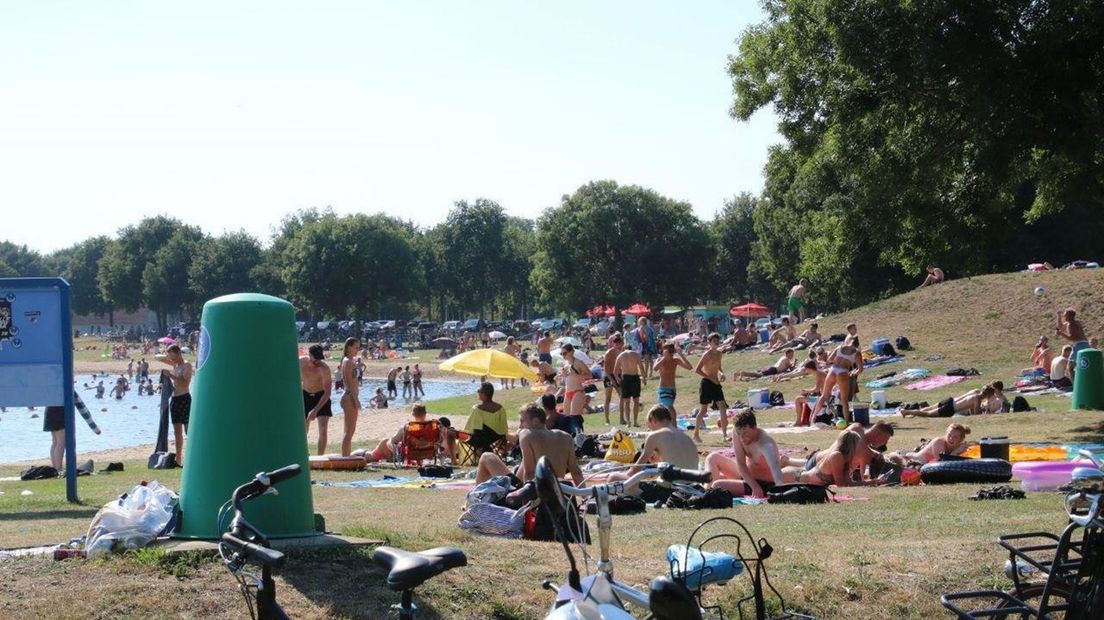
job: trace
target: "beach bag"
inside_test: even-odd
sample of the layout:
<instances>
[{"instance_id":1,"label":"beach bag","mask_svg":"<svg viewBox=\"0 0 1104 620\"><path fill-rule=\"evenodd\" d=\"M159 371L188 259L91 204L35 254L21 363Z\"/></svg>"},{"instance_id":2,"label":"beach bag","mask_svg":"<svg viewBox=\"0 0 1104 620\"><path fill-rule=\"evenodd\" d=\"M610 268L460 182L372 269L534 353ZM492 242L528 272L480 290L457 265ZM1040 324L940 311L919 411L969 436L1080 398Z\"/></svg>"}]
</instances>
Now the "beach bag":
<instances>
[{"instance_id":1,"label":"beach bag","mask_svg":"<svg viewBox=\"0 0 1104 620\"><path fill-rule=\"evenodd\" d=\"M490 504L500 504L504 501L506 496L512 489L512 485L509 476L496 476L480 484L467 493L466 499L468 508L474 505L483 503Z\"/></svg>"},{"instance_id":2,"label":"beach bag","mask_svg":"<svg viewBox=\"0 0 1104 620\"><path fill-rule=\"evenodd\" d=\"M51 466L46 465L34 466L22 471L20 477L20 481L26 481L57 478L59 474L58 470Z\"/></svg>"},{"instance_id":3,"label":"beach bag","mask_svg":"<svg viewBox=\"0 0 1104 620\"><path fill-rule=\"evenodd\" d=\"M540 541L558 541L555 532L555 528L551 511L537 503L526 513L523 537L529 540ZM577 543L581 541L590 544L591 540L588 524L579 515L574 503L569 501L567 508L565 531L569 539L567 543Z\"/></svg>"},{"instance_id":4,"label":"beach bag","mask_svg":"<svg viewBox=\"0 0 1104 620\"><path fill-rule=\"evenodd\" d=\"M450 466L442 465L427 465L418 468L418 475L429 478L451 478L454 469Z\"/></svg>"},{"instance_id":5,"label":"beach bag","mask_svg":"<svg viewBox=\"0 0 1104 620\"><path fill-rule=\"evenodd\" d=\"M659 483L652 481L646 481L639 484L641 499L650 504L659 503L661 504L666 502L673 492L673 488L665 483Z\"/></svg>"},{"instance_id":6,"label":"beach bag","mask_svg":"<svg viewBox=\"0 0 1104 620\"><path fill-rule=\"evenodd\" d=\"M882 356L892 357L897 355L897 351L895 350L893 346L887 343L883 347L882 352Z\"/></svg>"},{"instance_id":7,"label":"beach bag","mask_svg":"<svg viewBox=\"0 0 1104 620\"><path fill-rule=\"evenodd\" d=\"M1029 404L1027 400L1022 396L1015 396L1012 403L1011 408L1011 412L1021 412L1032 411L1033 409Z\"/></svg>"},{"instance_id":8,"label":"beach bag","mask_svg":"<svg viewBox=\"0 0 1104 620\"><path fill-rule=\"evenodd\" d=\"M912 349L911 342L907 337L903 336L899 336L895 338L896 349L902 351L907 351Z\"/></svg>"},{"instance_id":9,"label":"beach bag","mask_svg":"<svg viewBox=\"0 0 1104 620\"><path fill-rule=\"evenodd\" d=\"M773 407L785 406L785 400L784 396L782 392L777 390L769 392L769 405Z\"/></svg>"},{"instance_id":10,"label":"beach bag","mask_svg":"<svg viewBox=\"0 0 1104 620\"><path fill-rule=\"evenodd\" d=\"M637 449L632 439L625 433L618 431L614 435L605 455L604 459L629 464L635 462Z\"/></svg>"},{"instance_id":11,"label":"beach bag","mask_svg":"<svg viewBox=\"0 0 1104 620\"><path fill-rule=\"evenodd\" d=\"M586 435L580 434L576 436L576 442L578 445L576 449L576 454L577 458L601 458L602 454L597 441L593 435Z\"/></svg>"},{"instance_id":12,"label":"beach bag","mask_svg":"<svg viewBox=\"0 0 1104 620\"><path fill-rule=\"evenodd\" d=\"M629 495L620 495L609 499L608 504L609 510L611 515L622 515L642 513L646 511L646 503L644 499L640 497ZM597 514L597 504L592 501L586 503L584 511L588 514Z\"/></svg>"},{"instance_id":13,"label":"beach bag","mask_svg":"<svg viewBox=\"0 0 1104 620\"><path fill-rule=\"evenodd\" d=\"M773 504L777 503L800 504L827 503L831 501L831 491L825 486L796 483L776 485L767 492L768 502Z\"/></svg>"}]
</instances>

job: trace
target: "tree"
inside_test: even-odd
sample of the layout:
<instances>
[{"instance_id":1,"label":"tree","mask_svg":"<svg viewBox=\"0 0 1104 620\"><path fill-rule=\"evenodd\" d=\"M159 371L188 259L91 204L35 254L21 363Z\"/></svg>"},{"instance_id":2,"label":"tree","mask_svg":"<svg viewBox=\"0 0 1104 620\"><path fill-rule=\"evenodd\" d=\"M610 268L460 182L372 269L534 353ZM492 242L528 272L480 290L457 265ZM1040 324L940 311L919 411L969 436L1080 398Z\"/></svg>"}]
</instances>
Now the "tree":
<instances>
[{"instance_id":1,"label":"tree","mask_svg":"<svg viewBox=\"0 0 1104 620\"><path fill-rule=\"evenodd\" d=\"M998 3L906 2L899 0L771 0L765 3L766 21L745 31L729 67L736 95L732 114L745 121L759 108L772 104L780 118L779 129L786 143L771 152L762 207L756 211L756 265L773 284L789 283L800 274L813 279L812 295L832 289L823 301L829 308L857 303L910 286L924 265L934 261L956 276L1023 266L1025 247L1040 248L1053 262L1088 253L1104 228L1099 208L1104 205L1104 139L1102 86L1104 74L1104 8L1100 4L1063 1ZM1064 244L1047 247L1034 242L1059 230L1071 231Z\"/></svg>"},{"instance_id":2,"label":"tree","mask_svg":"<svg viewBox=\"0 0 1104 620\"><path fill-rule=\"evenodd\" d=\"M115 308L134 312L145 303L143 280L143 273L147 266L154 262L155 255L183 225L177 220L160 215L144 219L136 225L121 229L117 240L108 245L100 262L98 282L102 297Z\"/></svg>"},{"instance_id":3,"label":"tree","mask_svg":"<svg viewBox=\"0 0 1104 620\"><path fill-rule=\"evenodd\" d=\"M42 256L25 245L19 245L6 241L0 241L0 262L5 264L19 277L28 277L52 275L47 273Z\"/></svg>"},{"instance_id":4,"label":"tree","mask_svg":"<svg viewBox=\"0 0 1104 620\"><path fill-rule=\"evenodd\" d=\"M283 278L291 295L308 311L326 313L335 318L343 318L347 313L376 314L386 304L406 304L424 282L408 231L398 220L382 215L356 215L338 218L332 214L327 214L316 221L304 224L297 229L285 247Z\"/></svg>"},{"instance_id":5,"label":"tree","mask_svg":"<svg viewBox=\"0 0 1104 620\"><path fill-rule=\"evenodd\" d=\"M71 286L72 311L77 314L102 316L108 314L109 324L113 325L113 308L103 297L98 284L98 277L100 262L112 241L105 236L96 236L81 242L73 247L62 273Z\"/></svg>"},{"instance_id":6,"label":"tree","mask_svg":"<svg viewBox=\"0 0 1104 620\"><path fill-rule=\"evenodd\" d=\"M458 201L450 211L441 231L441 245L443 253L445 279L453 296L464 310L477 311L481 319L501 289L505 258L505 233L507 217L501 207L495 202L481 198L470 204L465 201Z\"/></svg>"},{"instance_id":7,"label":"tree","mask_svg":"<svg viewBox=\"0 0 1104 620\"><path fill-rule=\"evenodd\" d=\"M262 251L258 241L243 230L207 240L196 248L195 254L188 269L188 283L194 298L199 304L214 298L228 294L255 290L254 274L262 262Z\"/></svg>"},{"instance_id":8,"label":"tree","mask_svg":"<svg viewBox=\"0 0 1104 620\"><path fill-rule=\"evenodd\" d=\"M163 246L159 247L141 277L144 304L156 313L159 327L163 332L168 328L167 319L170 314L186 314L189 318L198 315L198 306L196 298L189 284L189 267L201 244L206 243L207 239L199 227L181 226L176 229Z\"/></svg>"},{"instance_id":9,"label":"tree","mask_svg":"<svg viewBox=\"0 0 1104 620\"><path fill-rule=\"evenodd\" d=\"M536 241L534 222L525 218L509 217L506 223L503 238L504 243L502 261L499 271L500 276L499 285L500 290L497 303L503 313L508 313L515 317L525 316L533 304L530 274L533 268L533 251Z\"/></svg>"},{"instance_id":10,"label":"tree","mask_svg":"<svg viewBox=\"0 0 1104 620\"><path fill-rule=\"evenodd\" d=\"M597 304L613 304L620 308L636 302L655 304L692 304L707 285L706 273L712 263L713 250L706 227L693 215L689 204L666 198L651 190L635 186L619 187L614 181L598 181L582 186L572 195L563 197L560 206L545 211L537 221L535 254L532 284L543 301L553 306L581 311Z\"/></svg>"},{"instance_id":11,"label":"tree","mask_svg":"<svg viewBox=\"0 0 1104 620\"><path fill-rule=\"evenodd\" d=\"M712 287L714 299L728 301L748 301L753 296L750 267L752 260L752 248L755 238L753 217L757 204L756 198L747 192L725 201L723 210L715 217L710 227L716 254L715 266L712 272Z\"/></svg>"}]
</instances>

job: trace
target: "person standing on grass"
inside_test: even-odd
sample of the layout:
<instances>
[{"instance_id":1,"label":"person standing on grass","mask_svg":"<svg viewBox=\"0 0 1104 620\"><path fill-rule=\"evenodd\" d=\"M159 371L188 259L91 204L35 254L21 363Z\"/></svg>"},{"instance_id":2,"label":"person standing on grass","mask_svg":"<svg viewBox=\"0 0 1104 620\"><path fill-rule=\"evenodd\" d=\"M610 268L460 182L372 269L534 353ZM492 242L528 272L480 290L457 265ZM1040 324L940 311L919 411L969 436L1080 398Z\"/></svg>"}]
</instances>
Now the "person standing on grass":
<instances>
[{"instance_id":1,"label":"person standing on grass","mask_svg":"<svg viewBox=\"0 0 1104 620\"><path fill-rule=\"evenodd\" d=\"M641 344L641 351L643 367L646 369L642 376L645 384L651 377L651 369L654 361L658 354L655 329L651 326L649 319L645 317L641 317L638 322L637 331Z\"/></svg>"},{"instance_id":2,"label":"person standing on grass","mask_svg":"<svg viewBox=\"0 0 1104 620\"><path fill-rule=\"evenodd\" d=\"M570 343L566 343L561 346L561 355L565 363L562 373L564 377L564 414L574 426L576 433L583 431L583 415L586 402L586 396L583 383L593 378L593 374L585 363L575 358L574 347Z\"/></svg>"},{"instance_id":3,"label":"person standing on grass","mask_svg":"<svg viewBox=\"0 0 1104 620\"><path fill-rule=\"evenodd\" d=\"M324 455L328 438L328 424L332 416L332 380L330 370L324 359L324 351L322 345L316 344L309 347L308 355L299 357L300 371L305 413L305 425L308 432L312 421L317 420L318 431L317 454Z\"/></svg>"},{"instance_id":4,"label":"person standing on grass","mask_svg":"<svg viewBox=\"0 0 1104 620\"><path fill-rule=\"evenodd\" d=\"M619 417L621 424L629 424L629 414L631 410L631 426L639 426L638 421L642 383L642 373L644 369L643 356L639 353L626 347L617 357L614 364L614 374L620 386Z\"/></svg>"},{"instance_id":5,"label":"person standing on grass","mask_svg":"<svg viewBox=\"0 0 1104 620\"><path fill-rule=\"evenodd\" d=\"M806 319L806 312L805 308L807 301L807 296L806 287L808 283L805 278L801 278L798 283L790 289L787 299L787 309L793 322L800 323Z\"/></svg>"},{"instance_id":6,"label":"person standing on grass","mask_svg":"<svg viewBox=\"0 0 1104 620\"><path fill-rule=\"evenodd\" d=\"M554 342L550 332L551 331L544 331L543 335L537 343L538 354L538 358L541 362L548 363L552 363L551 348Z\"/></svg>"},{"instance_id":7,"label":"person standing on grass","mask_svg":"<svg viewBox=\"0 0 1104 620\"><path fill-rule=\"evenodd\" d=\"M610 425L610 410L612 394L616 391L620 400L620 386L614 373L615 362L622 350L623 342L623 338L620 333L615 332L609 335L607 351L604 354L602 362L603 372L603 381L605 396L604 410L605 416L605 423Z\"/></svg>"},{"instance_id":8,"label":"person standing on grass","mask_svg":"<svg viewBox=\"0 0 1104 620\"><path fill-rule=\"evenodd\" d=\"M708 349L701 357L695 369L695 373L701 376L699 391L699 407L694 430L694 440L698 443L702 442L700 433L703 426L706 413L711 406L716 407L720 413L720 424L724 440L727 441L727 413L728 405L721 384L722 380L721 373L722 355L718 348L721 339L719 333L713 332L708 337Z\"/></svg>"},{"instance_id":9,"label":"person standing on grass","mask_svg":"<svg viewBox=\"0 0 1104 620\"><path fill-rule=\"evenodd\" d=\"M351 446L356 427L360 409L359 394L359 384L356 379L355 374L356 359L360 344L358 339L350 337L344 342L343 355L339 368L345 386L345 390L340 402L343 412L344 420L344 429L341 447L341 456L349 456L352 450Z\"/></svg>"},{"instance_id":10,"label":"person standing on grass","mask_svg":"<svg viewBox=\"0 0 1104 620\"><path fill-rule=\"evenodd\" d=\"M170 375L173 385L173 393L170 403L170 416L174 431L175 460L178 466L183 466L185 437L190 419L190 409L191 405L190 384L194 371L191 363L184 359L179 345L175 344L169 346L165 354L157 354L154 359L171 366Z\"/></svg>"},{"instance_id":11,"label":"person standing on grass","mask_svg":"<svg viewBox=\"0 0 1104 620\"><path fill-rule=\"evenodd\" d=\"M693 371L693 367L681 351L676 351L675 345L671 343L665 343L662 348L662 356L654 362L653 369L659 376L659 384L657 388L657 402L667 409L673 417L677 419L677 413L675 408L677 369L681 367Z\"/></svg>"},{"instance_id":12,"label":"person standing on grass","mask_svg":"<svg viewBox=\"0 0 1104 620\"><path fill-rule=\"evenodd\" d=\"M43 420L43 431L51 433L51 439L50 456L51 466L60 472L63 470L63 459L65 448L65 419L63 406L47 406Z\"/></svg>"},{"instance_id":13,"label":"person standing on grass","mask_svg":"<svg viewBox=\"0 0 1104 620\"><path fill-rule=\"evenodd\" d=\"M1076 311L1072 308L1067 308L1061 315L1056 324L1056 333L1072 343L1072 352L1071 361L1076 362L1078 352L1089 347L1089 342L1087 338L1082 323L1076 319Z\"/></svg>"}]
</instances>

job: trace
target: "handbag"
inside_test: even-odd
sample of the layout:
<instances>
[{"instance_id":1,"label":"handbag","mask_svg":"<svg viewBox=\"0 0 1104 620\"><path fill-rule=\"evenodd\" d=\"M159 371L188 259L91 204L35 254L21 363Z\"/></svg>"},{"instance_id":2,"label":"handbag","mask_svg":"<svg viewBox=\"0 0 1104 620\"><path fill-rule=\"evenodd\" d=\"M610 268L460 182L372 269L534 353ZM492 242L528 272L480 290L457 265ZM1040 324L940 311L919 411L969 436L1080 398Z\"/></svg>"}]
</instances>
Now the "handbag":
<instances>
[{"instance_id":1,"label":"handbag","mask_svg":"<svg viewBox=\"0 0 1104 620\"><path fill-rule=\"evenodd\" d=\"M790 483L775 486L767 492L768 502L772 504L777 503L803 504L820 503L828 503L832 501L834 493L825 486L796 483Z\"/></svg>"}]
</instances>

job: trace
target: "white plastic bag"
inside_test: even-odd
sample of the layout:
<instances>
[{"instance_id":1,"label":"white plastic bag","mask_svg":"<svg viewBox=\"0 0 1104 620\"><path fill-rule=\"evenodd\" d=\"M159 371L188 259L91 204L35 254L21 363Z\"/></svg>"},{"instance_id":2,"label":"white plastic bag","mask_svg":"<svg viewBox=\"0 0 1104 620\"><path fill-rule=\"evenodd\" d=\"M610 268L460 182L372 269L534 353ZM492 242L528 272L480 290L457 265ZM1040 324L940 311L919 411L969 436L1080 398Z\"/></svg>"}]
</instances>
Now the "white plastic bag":
<instances>
[{"instance_id":1,"label":"white plastic bag","mask_svg":"<svg viewBox=\"0 0 1104 620\"><path fill-rule=\"evenodd\" d=\"M163 532L172 518L178 498L174 492L153 481L145 485L137 485L126 495L104 505L93 518L86 539L87 557L96 557L115 550L142 548Z\"/></svg>"}]
</instances>

